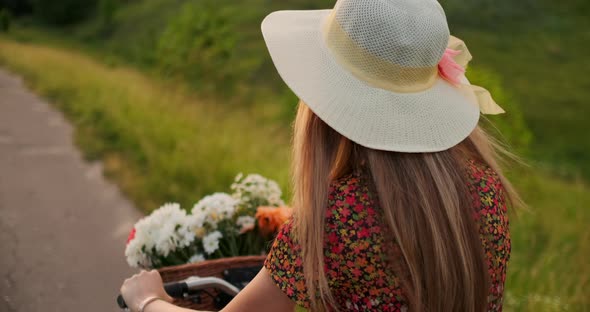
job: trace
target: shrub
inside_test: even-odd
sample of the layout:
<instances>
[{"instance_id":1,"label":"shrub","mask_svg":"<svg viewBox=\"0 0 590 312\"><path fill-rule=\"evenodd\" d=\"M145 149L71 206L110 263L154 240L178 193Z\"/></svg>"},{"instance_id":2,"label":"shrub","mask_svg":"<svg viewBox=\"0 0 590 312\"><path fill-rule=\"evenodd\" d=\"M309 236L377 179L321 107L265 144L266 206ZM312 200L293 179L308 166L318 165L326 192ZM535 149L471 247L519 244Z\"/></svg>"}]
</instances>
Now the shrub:
<instances>
[{"instance_id":1,"label":"shrub","mask_svg":"<svg viewBox=\"0 0 590 312\"><path fill-rule=\"evenodd\" d=\"M4 8L5 9L6 9L15 16L18 16L31 13L33 9L31 5L31 1L29 0L0 0L0 9Z\"/></svg>"},{"instance_id":2,"label":"shrub","mask_svg":"<svg viewBox=\"0 0 590 312\"><path fill-rule=\"evenodd\" d=\"M109 30L113 25L114 16L117 10L118 6L118 0L100 0L99 5L99 11L100 21L102 26L104 30Z\"/></svg>"},{"instance_id":3,"label":"shrub","mask_svg":"<svg viewBox=\"0 0 590 312\"><path fill-rule=\"evenodd\" d=\"M0 9L0 32L5 32L9 30L11 22L11 16L8 10L4 9Z\"/></svg>"},{"instance_id":4,"label":"shrub","mask_svg":"<svg viewBox=\"0 0 590 312\"><path fill-rule=\"evenodd\" d=\"M540 2L537 0L522 0L518 1L506 0L472 0L468 1L462 0L440 0L441 4L444 8L451 26L466 26L487 29L495 29L504 26L505 22L520 19L531 18L541 13Z\"/></svg>"},{"instance_id":5,"label":"shrub","mask_svg":"<svg viewBox=\"0 0 590 312\"><path fill-rule=\"evenodd\" d=\"M19 16L25 14L31 13L32 12L32 8L31 3L29 0L0 0L0 11L1 9L5 9L7 10L15 16Z\"/></svg>"},{"instance_id":6,"label":"shrub","mask_svg":"<svg viewBox=\"0 0 590 312\"><path fill-rule=\"evenodd\" d=\"M253 27L253 22L259 23L245 8L235 5L221 5L217 2L210 0L205 0L197 2L189 2L184 5L178 17L172 20L160 37L157 44L157 62L159 67L166 76L179 76L186 79L194 86L200 89L216 90L225 93L235 87L237 82L245 80L260 66L264 59L262 55L264 47L259 34L258 27ZM260 10L253 10L256 16L260 15Z\"/></svg>"},{"instance_id":7,"label":"shrub","mask_svg":"<svg viewBox=\"0 0 590 312\"><path fill-rule=\"evenodd\" d=\"M33 0L33 9L36 16L42 21L50 24L59 25L65 25L74 23L80 21L90 13L96 7L96 0L89 0L85 1L75 0L55 0L51 1L43 0Z\"/></svg>"}]
</instances>

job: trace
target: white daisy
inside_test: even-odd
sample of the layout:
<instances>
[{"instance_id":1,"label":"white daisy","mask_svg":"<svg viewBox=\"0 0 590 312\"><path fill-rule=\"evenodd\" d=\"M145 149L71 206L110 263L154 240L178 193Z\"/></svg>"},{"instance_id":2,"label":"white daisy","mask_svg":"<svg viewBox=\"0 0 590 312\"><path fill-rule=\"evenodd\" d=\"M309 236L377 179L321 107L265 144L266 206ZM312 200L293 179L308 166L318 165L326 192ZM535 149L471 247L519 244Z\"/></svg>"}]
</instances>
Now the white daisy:
<instances>
[{"instance_id":1,"label":"white daisy","mask_svg":"<svg viewBox=\"0 0 590 312\"><path fill-rule=\"evenodd\" d=\"M203 238L203 247L205 251L207 254L211 254L218 250L219 248L219 240L223 237L222 233L218 231L214 231Z\"/></svg>"},{"instance_id":2,"label":"white daisy","mask_svg":"<svg viewBox=\"0 0 590 312\"><path fill-rule=\"evenodd\" d=\"M238 201L228 194L224 193L215 193L205 197L196 204L195 205L192 210L192 214L195 219L193 220L195 229L208 224L215 228L216 228L218 222L223 220L232 218L235 212L238 202Z\"/></svg>"}]
</instances>

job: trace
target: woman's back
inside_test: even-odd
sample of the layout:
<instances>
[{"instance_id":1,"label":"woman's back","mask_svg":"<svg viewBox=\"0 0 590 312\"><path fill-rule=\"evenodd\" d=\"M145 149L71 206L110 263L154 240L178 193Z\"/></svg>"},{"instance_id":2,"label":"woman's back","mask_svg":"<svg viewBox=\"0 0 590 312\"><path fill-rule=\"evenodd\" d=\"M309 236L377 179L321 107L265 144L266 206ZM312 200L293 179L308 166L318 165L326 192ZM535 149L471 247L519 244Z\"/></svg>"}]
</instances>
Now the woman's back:
<instances>
[{"instance_id":1,"label":"woman's back","mask_svg":"<svg viewBox=\"0 0 590 312\"><path fill-rule=\"evenodd\" d=\"M333 10L278 11L266 16L261 27L266 44L281 77L300 100L293 131L293 220L286 224L277 238L261 272L236 300L233 307L242 311L245 304L257 309L266 305L268 311L289 311L295 303L316 311L338 306L343 310L370 311L455 311L476 312L501 310L506 267L510 251L506 201L520 205L520 199L508 180L500 173L495 157L498 149L478 125L480 114L504 113L484 88L470 84L464 73L472 56L464 42L450 34L444 11L437 0L338 0ZM479 163L465 159L482 159Z\"/></svg>"},{"instance_id":2,"label":"woman's back","mask_svg":"<svg viewBox=\"0 0 590 312\"><path fill-rule=\"evenodd\" d=\"M329 286L336 301L343 309L351 311L403 311L407 309L406 301L401 283L404 273L402 263L391 263L388 259L399 259L399 250L386 231L378 201L371 191L369 179L361 174L349 174L331 185L328 200L328 208L326 212L324 249L325 271ZM488 311L501 311L506 265L510 255L510 237L508 227L504 189L497 174L489 167L469 160L466 166L469 189L473 199L473 216L478 226L480 238L487 263L491 286L489 292ZM304 280L300 245L293 239L292 229L293 225L290 221L283 227L274 244L265 265L277 285L300 306L309 307L309 299Z\"/></svg>"}]
</instances>

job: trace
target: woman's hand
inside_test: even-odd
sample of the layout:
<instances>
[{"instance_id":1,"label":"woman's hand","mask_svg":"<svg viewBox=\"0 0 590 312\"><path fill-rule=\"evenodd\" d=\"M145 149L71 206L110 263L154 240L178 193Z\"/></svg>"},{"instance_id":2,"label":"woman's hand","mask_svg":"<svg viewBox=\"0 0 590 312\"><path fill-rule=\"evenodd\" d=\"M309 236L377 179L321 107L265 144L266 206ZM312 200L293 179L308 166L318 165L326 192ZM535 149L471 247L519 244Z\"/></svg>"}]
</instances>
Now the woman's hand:
<instances>
[{"instance_id":1,"label":"woman's hand","mask_svg":"<svg viewBox=\"0 0 590 312\"><path fill-rule=\"evenodd\" d=\"M131 311L137 311L141 303L149 297L156 297L169 302L173 300L164 290L162 278L157 270L147 271L143 270L139 273L134 275L130 278L126 279L121 287L120 291L127 305Z\"/></svg>"}]
</instances>

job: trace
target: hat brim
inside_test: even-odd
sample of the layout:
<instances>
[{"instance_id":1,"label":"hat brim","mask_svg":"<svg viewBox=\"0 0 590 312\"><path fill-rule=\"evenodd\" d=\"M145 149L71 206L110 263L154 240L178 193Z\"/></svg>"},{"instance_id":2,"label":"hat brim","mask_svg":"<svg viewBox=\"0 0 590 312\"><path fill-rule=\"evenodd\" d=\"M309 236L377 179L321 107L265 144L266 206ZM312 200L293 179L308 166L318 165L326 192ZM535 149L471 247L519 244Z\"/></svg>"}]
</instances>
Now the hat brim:
<instances>
[{"instance_id":1,"label":"hat brim","mask_svg":"<svg viewBox=\"0 0 590 312\"><path fill-rule=\"evenodd\" d=\"M336 131L360 145L374 149L401 152L433 152L445 150L456 145L466 138L477 125L480 113L478 107L474 105L451 84L440 78L432 87L424 91L413 93L398 93L374 87L359 79L337 63L323 40L322 25L332 10L313 10L309 11L276 11L267 16L262 23L262 33L273 61L282 79L299 98L306 103L314 113Z\"/></svg>"}]
</instances>

